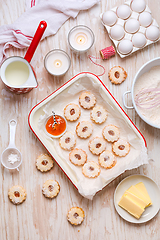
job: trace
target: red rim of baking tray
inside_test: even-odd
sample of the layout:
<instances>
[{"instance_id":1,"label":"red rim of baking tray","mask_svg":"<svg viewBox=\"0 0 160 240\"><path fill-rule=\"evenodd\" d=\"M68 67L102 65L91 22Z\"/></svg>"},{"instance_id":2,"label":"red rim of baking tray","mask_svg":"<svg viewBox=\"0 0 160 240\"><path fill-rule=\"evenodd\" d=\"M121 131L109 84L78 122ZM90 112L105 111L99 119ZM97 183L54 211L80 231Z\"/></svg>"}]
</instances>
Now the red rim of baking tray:
<instances>
[{"instance_id":1,"label":"red rim of baking tray","mask_svg":"<svg viewBox=\"0 0 160 240\"><path fill-rule=\"evenodd\" d=\"M76 77L82 74L87 74L95 76L104 87L120 108L132 124L141 136L144 141L145 145L146 148L147 146L146 141L143 135L142 134L132 121L117 101L110 92L104 84L99 78L98 76L90 72L83 72L79 73L73 77L68 81L58 88L53 92L37 104L32 108L28 116L28 123L30 128L35 135L47 151L52 157L60 168L71 182L77 190L77 187L75 185L66 173L61 167L56 160L52 155L47 149L45 146L38 137L35 132L32 128L30 124L30 116L32 112L34 109L35 108L45 100L57 91L74 79ZM114 179L105 186L104 187L104 188L114 180L116 179L116 178ZM119 177L121 174L118 176Z\"/></svg>"}]
</instances>

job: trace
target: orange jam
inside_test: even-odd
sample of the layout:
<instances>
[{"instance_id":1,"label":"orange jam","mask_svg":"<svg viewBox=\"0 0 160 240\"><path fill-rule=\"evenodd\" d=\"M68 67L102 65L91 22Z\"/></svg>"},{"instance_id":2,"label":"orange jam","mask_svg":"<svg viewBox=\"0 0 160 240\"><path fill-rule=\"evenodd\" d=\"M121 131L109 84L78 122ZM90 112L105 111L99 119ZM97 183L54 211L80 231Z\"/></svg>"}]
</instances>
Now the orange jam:
<instances>
[{"instance_id":1,"label":"orange jam","mask_svg":"<svg viewBox=\"0 0 160 240\"><path fill-rule=\"evenodd\" d=\"M58 136L62 134L66 129L66 122L63 117L59 116L60 115L55 115L55 117L57 124L56 123L53 127L54 120L53 116L50 117L46 124L46 129L48 133L54 136Z\"/></svg>"}]
</instances>

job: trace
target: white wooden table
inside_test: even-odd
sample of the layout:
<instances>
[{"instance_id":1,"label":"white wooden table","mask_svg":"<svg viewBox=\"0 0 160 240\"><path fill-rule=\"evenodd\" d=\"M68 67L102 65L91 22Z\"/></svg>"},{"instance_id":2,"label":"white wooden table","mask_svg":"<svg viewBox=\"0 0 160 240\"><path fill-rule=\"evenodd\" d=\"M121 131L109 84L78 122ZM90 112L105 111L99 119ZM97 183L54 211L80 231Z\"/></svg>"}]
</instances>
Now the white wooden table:
<instances>
[{"instance_id":1,"label":"white wooden table","mask_svg":"<svg viewBox=\"0 0 160 240\"><path fill-rule=\"evenodd\" d=\"M160 177L159 173L160 165L159 157L160 135L160 131L149 126L141 120L134 110L128 110L124 109L145 137L148 147L148 154L153 161L148 165L126 172L116 179L108 186L96 195L92 201L86 199L81 196L56 163L51 171L43 174L36 169L35 165L35 161L38 155L47 152L30 129L28 125L28 115L32 107L78 73L84 71L89 71L96 74L100 74L102 69L94 65L87 57L88 54L99 57L99 50L111 45L113 45L104 27L100 21L99 14L125 2L121 0L116 1L106 0L101 0L101 2L90 10L81 12L76 19L70 19L62 26L56 35L46 38L40 43L32 60L32 64L37 75L39 86L35 89L24 95L17 95L12 93L6 89L1 80L0 85L0 153L8 146L9 140L9 129L8 122L13 118L17 120L16 141L16 145L23 155L23 161L19 172L9 172L1 166L0 171L0 240L61 240L88 239L95 240L100 239L117 240L121 239L126 240L151 240L156 240L160 239L160 212L150 221L144 224L139 225L128 223L119 216L114 208L113 197L115 189L118 183L127 176L138 173L143 174L151 178L160 186ZM160 42L158 42L137 52L126 58L122 59L117 54L108 60L98 60L105 67L106 72L101 78L104 83L123 108L122 98L122 94L127 90L131 89L133 78L140 67L149 60L159 56L160 50ZM77 24L83 24L89 26L93 31L95 35L95 45L85 54L81 55L77 55L70 50L67 40L67 35L70 29ZM44 68L44 57L46 53L55 48L59 48L65 50L70 56L72 61L70 70L62 77L57 78L49 75ZM12 0L0 1L0 25L13 23L25 10L25 1ZM49 200L42 195L41 189L44 181L53 177L59 181L61 188L60 193L56 199ZM27 199L23 204L16 206L11 203L8 198L8 189L14 185L21 185L27 190ZM125 82L118 86L113 85L108 78L108 72L111 67L116 65L120 65L127 71L128 76ZM83 208L85 212L85 219L82 225L74 227L68 222L66 217L68 210L73 206L79 206ZM152 0L148 0L147 3L151 10L154 17L160 26L160 1ZM7 51L7 56L16 55L24 56L26 50L18 50L13 48ZM132 103L128 98L128 104Z\"/></svg>"}]
</instances>

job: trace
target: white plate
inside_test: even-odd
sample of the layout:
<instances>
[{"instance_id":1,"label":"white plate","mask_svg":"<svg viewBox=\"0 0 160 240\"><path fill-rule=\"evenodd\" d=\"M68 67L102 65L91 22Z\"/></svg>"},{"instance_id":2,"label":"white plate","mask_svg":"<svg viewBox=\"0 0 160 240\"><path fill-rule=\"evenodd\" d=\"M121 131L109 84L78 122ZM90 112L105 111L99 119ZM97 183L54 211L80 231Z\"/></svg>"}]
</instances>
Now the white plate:
<instances>
[{"instance_id":1,"label":"white plate","mask_svg":"<svg viewBox=\"0 0 160 240\"><path fill-rule=\"evenodd\" d=\"M120 182L117 187L114 194L114 204L117 211L120 216L124 219L129 222L136 223L143 223L148 221L152 219L158 212L160 208L160 191L156 183L151 179L143 175L131 175ZM141 219L137 219L131 215L125 210L118 206L118 203L120 200L125 191L132 185L139 183L139 182L143 182L148 192L150 197L153 204L151 206L147 207L140 218Z\"/></svg>"}]
</instances>

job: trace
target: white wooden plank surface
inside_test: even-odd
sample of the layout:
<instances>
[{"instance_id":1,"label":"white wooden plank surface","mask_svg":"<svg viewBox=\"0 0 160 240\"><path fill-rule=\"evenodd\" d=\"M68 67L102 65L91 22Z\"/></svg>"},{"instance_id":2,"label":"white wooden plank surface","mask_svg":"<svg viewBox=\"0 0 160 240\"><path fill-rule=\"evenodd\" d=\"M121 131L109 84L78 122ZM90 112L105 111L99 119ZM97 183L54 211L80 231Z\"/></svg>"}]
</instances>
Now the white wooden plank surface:
<instances>
[{"instance_id":1,"label":"white wooden plank surface","mask_svg":"<svg viewBox=\"0 0 160 240\"><path fill-rule=\"evenodd\" d=\"M137 115L134 110L125 110L144 136L147 142L149 155L155 161L151 161L149 165L140 167L134 170L128 171L120 176L94 197L93 202L82 197L55 163L54 168L49 172L43 174L36 169L35 164L36 157L46 152L44 148L31 131L28 125L28 114L32 107L78 73L84 71L89 71L99 75L103 70L96 66L88 59L87 55L90 54L99 57L99 50L111 45L112 43L104 27L101 23L99 17L100 13L125 2L121 0L114 1L108 0L101 0L101 2L90 10L81 12L76 19L71 19L64 24L55 36L48 37L40 43L34 56L31 63L34 68L37 75L39 86L35 89L28 93L23 95L16 95L8 91L0 81L0 154L8 146L9 140L9 129L8 124L9 120L13 118L17 119L16 141L16 145L23 155L23 161L19 172L10 172L0 166L0 240L52 240L50 239L60 240L88 239L95 240L100 239L117 240L121 239L126 240L151 240L156 240L160 239L160 212L149 222L139 225L132 224L125 221L118 215L114 207L113 200L114 191L118 183L127 176L133 174L140 173L152 178L160 188L160 177L159 173L160 165L159 157L160 135L160 131L149 126L142 121ZM122 106L122 94L127 90L131 89L133 79L135 74L142 65L149 60L159 56L160 52L160 42L156 43L122 60L118 54L106 61L98 60L106 69L106 73L101 78L104 83ZM67 36L70 29L77 24L83 24L89 26L95 34L96 40L94 46L87 53L80 56L73 53L69 48L67 40ZM44 68L43 60L46 53L54 48L59 48L65 50L71 57L72 62L70 70L62 77L56 78L49 75ZM13 23L25 10L25 1L12 0L0 1L0 25ZM43 181L53 178L59 181L61 188L60 193L56 199L49 200L44 197L41 192ZM21 185L27 190L27 199L22 205L16 206L11 203L8 198L8 189L14 185ZM120 65L127 71L128 76L125 82L118 86L112 85L108 78L108 70L115 65ZM66 218L66 214L72 206L79 206L83 208L86 216L82 225L75 227L69 224ZM151 10L154 17L160 26L160 1L152 0L148 0L147 3ZM26 50L18 50L13 48L7 51L7 56L16 55L24 56ZM128 104L131 102L128 97Z\"/></svg>"}]
</instances>

